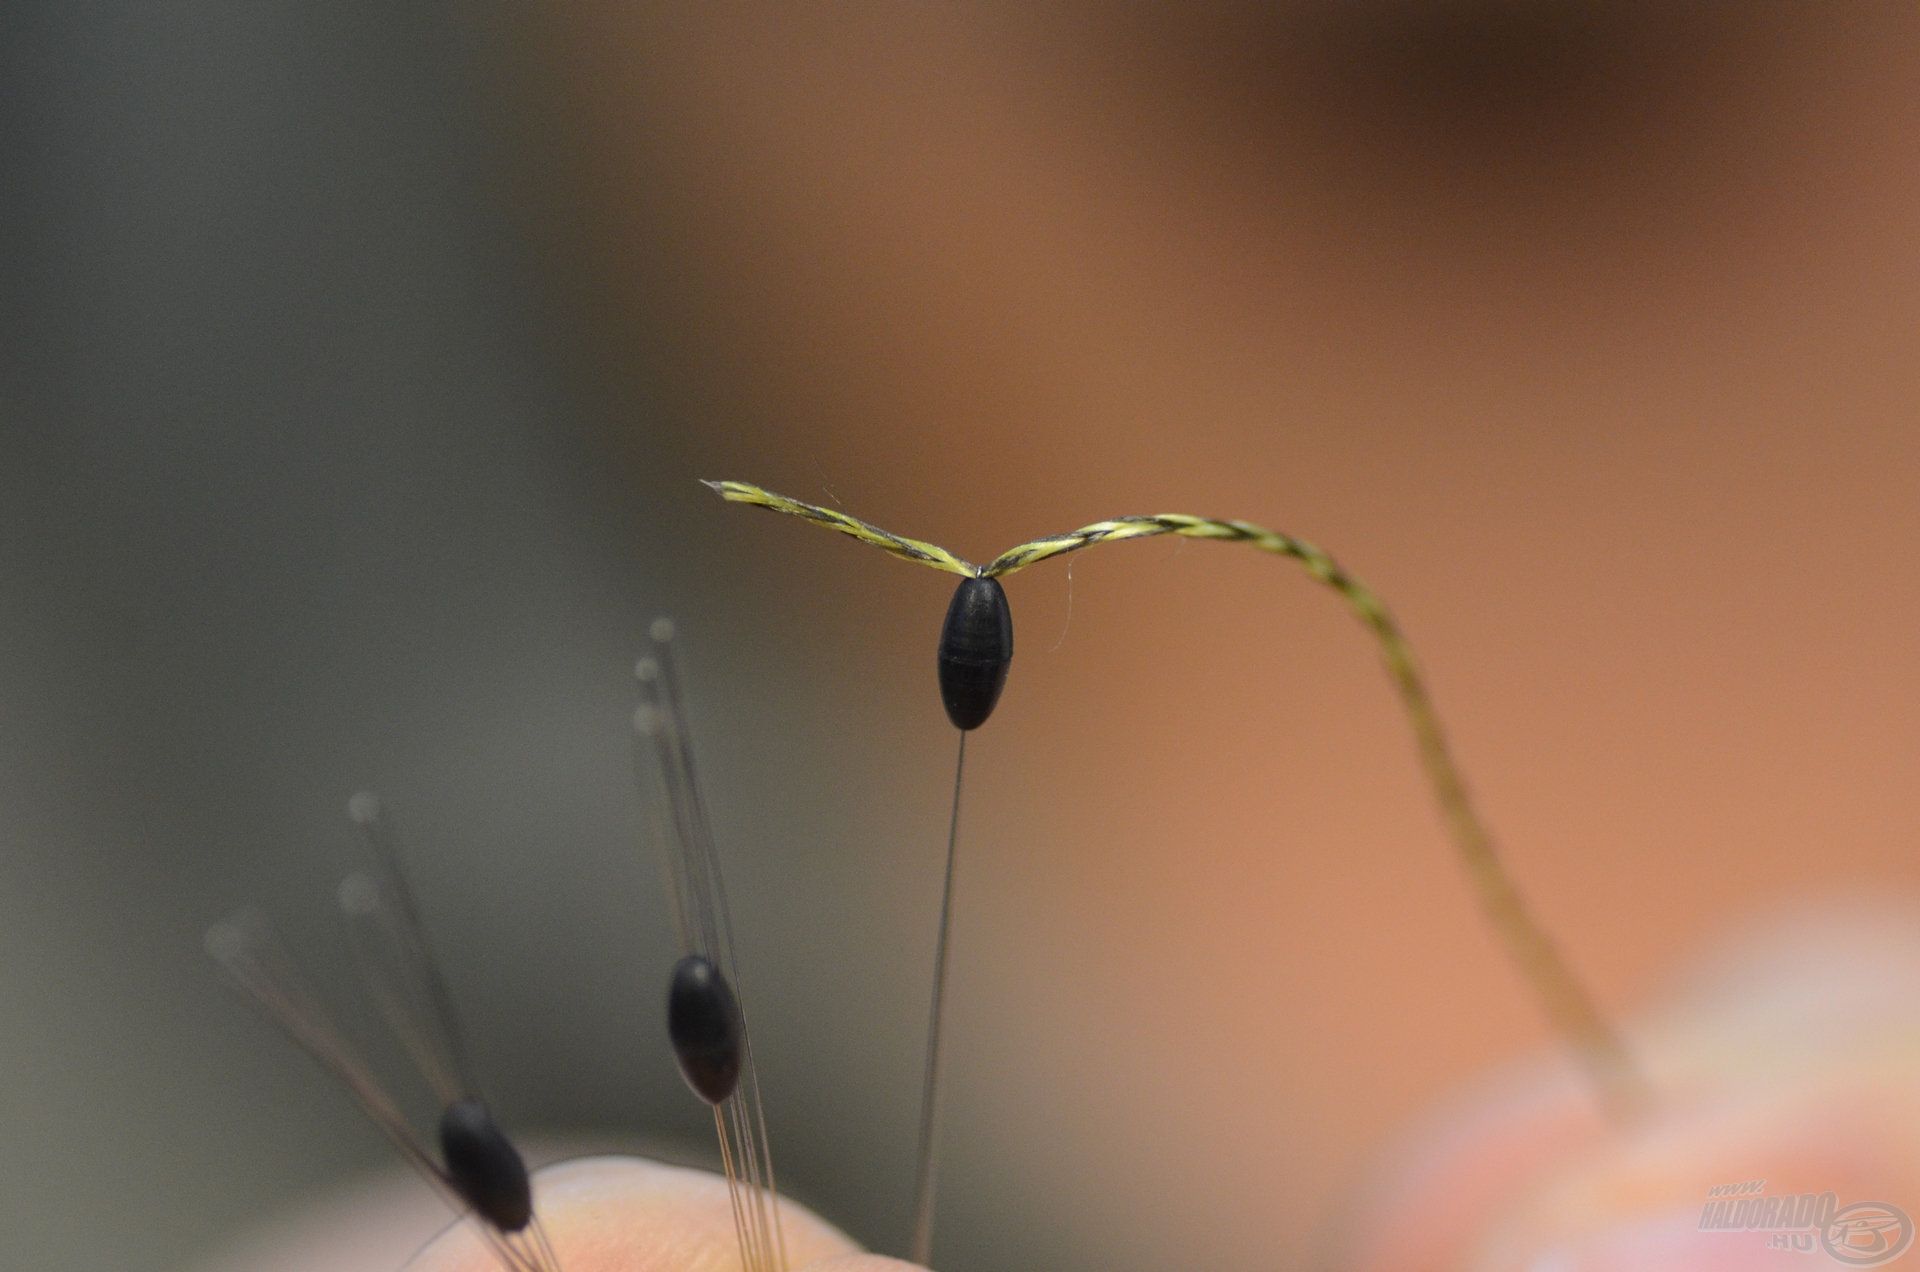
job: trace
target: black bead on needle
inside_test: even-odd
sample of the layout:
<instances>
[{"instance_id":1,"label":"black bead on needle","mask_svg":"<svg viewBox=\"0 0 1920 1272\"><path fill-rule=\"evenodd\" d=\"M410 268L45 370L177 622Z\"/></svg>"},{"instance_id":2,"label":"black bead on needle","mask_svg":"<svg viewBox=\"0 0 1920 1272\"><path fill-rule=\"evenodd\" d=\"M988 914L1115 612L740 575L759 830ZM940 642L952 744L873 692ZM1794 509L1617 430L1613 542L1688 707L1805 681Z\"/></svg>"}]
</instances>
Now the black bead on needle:
<instances>
[{"instance_id":1,"label":"black bead on needle","mask_svg":"<svg viewBox=\"0 0 1920 1272\"><path fill-rule=\"evenodd\" d=\"M978 728L990 717L1004 688L1013 654L1013 629L1009 605L1002 585L995 579L967 578L959 584L950 602L940 633L937 657L938 678L943 704L950 721L963 733Z\"/></svg>"},{"instance_id":2,"label":"black bead on needle","mask_svg":"<svg viewBox=\"0 0 1920 1272\"><path fill-rule=\"evenodd\" d=\"M365 989L442 1110L432 1141L416 1127L358 1050L346 1040L262 915L247 910L215 926L207 935L206 950L254 1004L342 1085L401 1155L458 1210L471 1210L479 1220L476 1230L505 1272L559 1272L560 1264L533 1210L531 1183L523 1159L465 1076L465 1062L457 1047L458 1024L413 909L370 874L356 874L341 884L338 897L351 929ZM379 824L377 802L365 795L354 800L353 817L378 845L375 867L383 878L403 879Z\"/></svg>"},{"instance_id":3,"label":"black bead on needle","mask_svg":"<svg viewBox=\"0 0 1920 1272\"><path fill-rule=\"evenodd\" d=\"M637 773L660 852L682 955L672 971L667 996L668 1037L684 1081L713 1111L722 1169L727 1179L743 1272L785 1272L787 1256L764 1108L748 1027L744 992L734 952L733 923L710 820L697 775L675 655L672 623L662 618L649 627L647 652L635 666L643 700L633 715Z\"/></svg>"},{"instance_id":4,"label":"black bead on needle","mask_svg":"<svg viewBox=\"0 0 1920 1272\"><path fill-rule=\"evenodd\" d=\"M668 1033L682 1076L691 1090L709 1105L719 1105L737 1090L744 1059L741 1018L736 998L722 973L704 955L688 954L677 962L671 974L668 999Z\"/></svg>"},{"instance_id":5,"label":"black bead on needle","mask_svg":"<svg viewBox=\"0 0 1920 1272\"><path fill-rule=\"evenodd\" d=\"M559 1262L533 1211L531 1181L522 1156L492 1114L471 1071L459 1018L402 861L400 842L379 798L363 791L348 801L348 816L360 832L372 869L349 876L338 889L338 901L349 928L362 982L442 1108L436 1131L442 1169L452 1191L498 1235L501 1250L531 1269L557 1268Z\"/></svg>"},{"instance_id":6,"label":"black bead on needle","mask_svg":"<svg viewBox=\"0 0 1920 1272\"><path fill-rule=\"evenodd\" d=\"M454 1192L479 1216L509 1240L527 1243L529 1257L556 1263L544 1232L534 1225L531 1182L524 1160L483 1100L468 1066L462 1032L446 982L433 953L410 885L400 863L397 840L376 796L362 791L349 802L349 815L361 832L374 863L374 874L351 874L338 888L338 902L349 928L363 982L388 1025L443 1108L436 1130L444 1172Z\"/></svg>"},{"instance_id":7,"label":"black bead on needle","mask_svg":"<svg viewBox=\"0 0 1920 1272\"><path fill-rule=\"evenodd\" d=\"M445 1169L455 1189L480 1216L504 1232L517 1234L528 1227L533 1217L530 1177L520 1154L485 1106L477 1097L465 1097L447 1106L439 1122L438 1135Z\"/></svg>"},{"instance_id":8,"label":"black bead on needle","mask_svg":"<svg viewBox=\"0 0 1920 1272\"><path fill-rule=\"evenodd\" d=\"M943 707L959 733L929 1013L914 1194L914 1225L909 1257L922 1265L930 1262L932 1252L943 1009L946 988L958 836L967 736L990 718L1004 688L1013 655L1013 623L1004 589L997 580L976 577L963 579L951 599L940 634L936 663Z\"/></svg>"}]
</instances>

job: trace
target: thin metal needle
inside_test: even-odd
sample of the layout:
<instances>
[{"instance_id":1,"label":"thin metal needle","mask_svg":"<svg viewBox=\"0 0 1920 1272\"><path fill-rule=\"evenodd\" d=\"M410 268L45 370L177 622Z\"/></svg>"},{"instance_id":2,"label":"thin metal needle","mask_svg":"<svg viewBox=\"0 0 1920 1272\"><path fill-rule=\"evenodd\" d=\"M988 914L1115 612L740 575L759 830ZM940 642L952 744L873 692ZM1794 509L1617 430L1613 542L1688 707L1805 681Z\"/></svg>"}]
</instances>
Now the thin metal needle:
<instances>
[{"instance_id":1,"label":"thin metal needle","mask_svg":"<svg viewBox=\"0 0 1920 1272\"><path fill-rule=\"evenodd\" d=\"M957 843L968 731L960 731L936 950L924 1075L915 1190L915 1220L910 1252L911 1261L925 1266L931 1261L935 1197L938 1090L941 1067L941 1030L947 970Z\"/></svg>"}]
</instances>

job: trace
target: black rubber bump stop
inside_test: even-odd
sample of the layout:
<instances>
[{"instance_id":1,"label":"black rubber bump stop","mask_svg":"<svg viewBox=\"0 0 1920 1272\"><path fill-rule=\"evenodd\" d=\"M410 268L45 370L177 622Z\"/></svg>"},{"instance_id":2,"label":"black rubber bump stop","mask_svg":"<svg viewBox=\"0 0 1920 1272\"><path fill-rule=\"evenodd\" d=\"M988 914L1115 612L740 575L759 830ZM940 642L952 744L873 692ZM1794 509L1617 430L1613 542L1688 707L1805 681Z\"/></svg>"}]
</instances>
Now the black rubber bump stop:
<instances>
[{"instance_id":1,"label":"black rubber bump stop","mask_svg":"<svg viewBox=\"0 0 1920 1272\"><path fill-rule=\"evenodd\" d=\"M954 726L964 731L978 728L992 713L1004 688L1013 655L1013 629L1010 608L1002 585L995 579L969 578L962 581L952 597L942 628L938 651L938 672L943 705Z\"/></svg>"},{"instance_id":2,"label":"black rubber bump stop","mask_svg":"<svg viewBox=\"0 0 1920 1272\"><path fill-rule=\"evenodd\" d=\"M532 1197L529 1176L520 1154L480 1100L468 1096L448 1106L440 1119L439 1136L445 1168L456 1192L480 1216L498 1230L511 1233L525 1229L532 1219Z\"/></svg>"},{"instance_id":3,"label":"black rubber bump stop","mask_svg":"<svg viewBox=\"0 0 1920 1272\"><path fill-rule=\"evenodd\" d=\"M673 969L669 988L668 1027L670 1040L684 1080L699 1097L711 1105L720 1103L733 1093L741 1074L744 1056L743 1030L736 997L722 973L706 958L695 953L682 957Z\"/></svg>"}]
</instances>

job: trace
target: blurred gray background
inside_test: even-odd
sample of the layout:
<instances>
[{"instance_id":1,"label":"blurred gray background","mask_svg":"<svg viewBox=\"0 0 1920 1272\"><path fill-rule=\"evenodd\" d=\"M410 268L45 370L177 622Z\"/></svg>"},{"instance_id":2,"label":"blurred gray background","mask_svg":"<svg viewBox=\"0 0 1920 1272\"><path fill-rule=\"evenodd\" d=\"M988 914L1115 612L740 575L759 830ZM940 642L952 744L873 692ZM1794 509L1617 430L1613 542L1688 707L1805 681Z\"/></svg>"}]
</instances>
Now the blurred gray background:
<instances>
[{"instance_id":1,"label":"blurred gray background","mask_svg":"<svg viewBox=\"0 0 1920 1272\"><path fill-rule=\"evenodd\" d=\"M758 603L719 584L687 550L735 526L664 443L645 464L605 447L602 411L646 435L654 408L583 396L532 264L500 114L514 31L475 13L408 4L55 4L16 6L1 45L6 145L0 487L0 1215L8 1267L56 1270L178 1266L311 1188L386 1159L384 1147L326 1082L217 983L198 946L205 925L244 901L267 905L336 991L346 992L330 888L357 859L343 800L362 785L381 790L398 816L489 1085L510 1126L702 1147L704 1112L677 1087L657 1015L671 948L652 859L641 855L625 731L637 634L655 613L681 609L693 692L708 736L757 735L780 668L742 667L739 639ZM847 1090L872 1063L902 1080L860 1114L901 1151L844 1181L840 1211L904 1163L915 1011L882 1016L858 966L836 966L831 928L797 962L866 1002ZM749 931L769 897L826 895L834 872L787 866L846 811L803 783L762 786L784 849L738 885ZM851 1021L786 1009L783 965L764 962L757 995L765 1029L824 1041ZM711 753L716 788L779 756L776 742ZM829 1101L775 1109L787 1144L835 1118Z\"/></svg>"}]
</instances>

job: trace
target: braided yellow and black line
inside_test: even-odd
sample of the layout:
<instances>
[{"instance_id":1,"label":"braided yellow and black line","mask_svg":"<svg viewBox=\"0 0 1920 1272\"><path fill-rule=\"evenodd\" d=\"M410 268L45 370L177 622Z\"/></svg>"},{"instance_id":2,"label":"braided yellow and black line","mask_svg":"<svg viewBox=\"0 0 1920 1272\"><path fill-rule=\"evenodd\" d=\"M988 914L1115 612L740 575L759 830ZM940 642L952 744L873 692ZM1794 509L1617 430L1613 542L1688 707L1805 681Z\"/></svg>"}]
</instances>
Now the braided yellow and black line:
<instances>
[{"instance_id":1,"label":"braided yellow and black line","mask_svg":"<svg viewBox=\"0 0 1920 1272\"><path fill-rule=\"evenodd\" d=\"M779 495L743 482L707 482L724 499L793 515L836 530L908 560L957 575L993 578L1008 576L1037 563L1099 544L1167 535L1241 543L1299 562L1308 574L1337 593L1376 640L1416 742L1419 757L1451 839L1480 903L1555 1027L1573 1043L1594 1081L1606 1109L1624 1117L1645 1103L1644 1085L1617 1033L1517 889L1473 803L1407 639L1382 601L1326 552L1304 540L1244 521L1174 514L1120 517L1015 546L979 567L936 545L899 536L841 513Z\"/></svg>"},{"instance_id":2,"label":"braided yellow and black line","mask_svg":"<svg viewBox=\"0 0 1920 1272\"><path fill-rule=\"evenodd\" d=\"M964 577L978 576L981 572L979 567L934 544L897 535L841 512L789 498L750 484L734 481L709 481L703 483L730 502L740 502L795 516L854 538L905 560Z\"/></svg>"}]
</instances>

